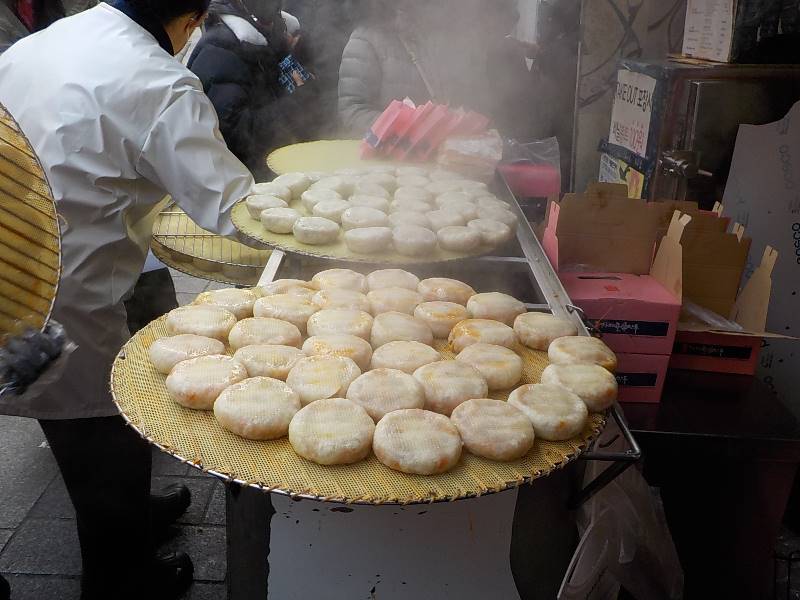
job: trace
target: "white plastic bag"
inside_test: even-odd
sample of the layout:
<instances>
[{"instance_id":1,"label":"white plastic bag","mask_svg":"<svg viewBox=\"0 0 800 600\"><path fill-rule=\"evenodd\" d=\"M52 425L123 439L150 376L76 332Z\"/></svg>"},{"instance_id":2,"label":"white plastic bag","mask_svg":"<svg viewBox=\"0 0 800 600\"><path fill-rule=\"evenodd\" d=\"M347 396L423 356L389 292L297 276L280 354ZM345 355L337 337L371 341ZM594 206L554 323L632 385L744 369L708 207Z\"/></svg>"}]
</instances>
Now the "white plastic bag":
<instances>
[{"instance_id":1,"label":"white plastic bag","mask_svg":"<svg viewBox=\"0 0 800 600\"><path fill-rule=\"evenodd\" d=\"M559 600L603 600L615 598L621 585L637 600L680 600L683 596L683 573L659 497L648 485L637 468L633 466L629 468L583 506L579 514L579 526L583 535L558 596ZM603 440L615 440L604 451L624 451L625 440L615 422L610 422L597 445L604 446ZM588 464L585 477L587 483L609 466L607 462L593 461Z\"/></svg>"}]
</instances>

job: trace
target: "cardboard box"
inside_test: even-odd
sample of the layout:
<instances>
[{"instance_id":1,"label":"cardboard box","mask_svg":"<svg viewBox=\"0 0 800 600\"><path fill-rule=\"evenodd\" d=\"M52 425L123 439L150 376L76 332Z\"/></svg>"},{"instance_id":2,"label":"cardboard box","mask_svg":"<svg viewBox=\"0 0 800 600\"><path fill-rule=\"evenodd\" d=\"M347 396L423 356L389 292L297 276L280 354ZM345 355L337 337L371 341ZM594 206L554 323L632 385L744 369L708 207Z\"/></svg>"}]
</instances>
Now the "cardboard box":
<instances>
[{"instance_id":1,"label":"cardboard box","mask_svg":"<svg viewBox=\"0 0 800 600\"><path fill-rule=\"evenodd\" d=\"M730 225L731 219L722 215L724 208L722 204L717 202L712 211L701 210L696 202L664 200L647 203L650 208L657 211L659 215L659 240L665 235L675 210L679 210L693 218L686 228L686 232L691 233L705 231L723 233L727 231Z\"/></svg>"},{"instance_id":2,"label":"cardboard box","mask_svg":"<svg viewBox=\"0 0 800 600\"><path fill-rule=\"evenodd\" d=\"M737 297L733 308L730 313L730 320L739 325L743 331L727 331L717 330L706 324L683 322L678 324L678 331L670 367L692 370L754 375L759 364L759 354L766 340L788 339L784 336L765 332L772 285L772 274L779 254L769 246L764 250L761 263Z\"/></svg>"},{"instance_id":3,"label":"cardboard box","mask_svg":"<svg viewBox=\"0 0 800 600\"><path fill-rule=\"evenodd\" d=\"M781 256L772 274L772 302L766 327L769 331L797 337L800 327L800 101L791 108L784 119L764 125L740 125L724 196L725 214L746 226L753 243L745 274L747 278L761 259L762 248L767 245L774 247ZM784 398L792 398L800 386L800 373L797 341L791 338L778 338L768 337L762 347L756 375Z\"/></svg>"},{"instance_id":4,"label":"cardboard box","mask_svg":"<svg viewBox=\"0 0 800 600\"><path fill-rule=\"evenodd\" d=\"M618 398L619 402L640 403L660 403L670 359L669 355L631 354L617 354L618 366L615 376L619 386L619 394Z\"/></svg>"},{"instance_id":5,"label":"cardboard box","mask_svg":"<svg viewBox=\"0 0 800 600\"><path fill-rule=\"evenodd\" d=\"M670 368L691 370L753 375L756 369L760 352L763 342L763 338L745 335L725 334L710 332L679 331L675 341L674 350L670 362Z\"/></svg>"},{"instance_id":6,"label":"cardboard box","mask_svg":"<svg viewBox=\"0 0 800 600\"><path fill-rule=\"evenodd\" d=\"M670 354L674 344L681 305L680 295L674 290L669 290L651 275L611 274L588 274L568 273L561 275L561 280L572 302L583 310L591 326L601 333L605 343L617 353Z\"/></svg>"},{"instance_id":7,"label":"cardboard box","mask_svg":"<svg viewBox=\"0 0 800 600\"><path fill-rule=\"evenodd\" d=\"M649 274L653 259L658 228L658 215L639 200L627 198L625 186L610 184L595 184L584 194L566 194L560 203L551 202L548 208L547 224L543 240L543 245L555 269L560 272L577 271L585 272Z\"/></svg>"},{"instance_id":8,"label":"cardboard box","mask_svg":"<svg viewBox=\"0 0 800 600\"><path fill-rule=\"evenodd\" d=\"M682 239L683 255L683 293L685 298L722 316L728 317L734 307L751 244L750 238L745 237L743 228L735 223L733 233L695 230L686 231Z\"/></svg>"},{"instance_id":9,"label":"cardboard box","mask_svg":"<svg viewBox=\"0 0 800 600\"><path fill-rule=\"evenodd\" d=\"M581 250L581 238L557 234L565 205L569 211L571 205L551 203L548 225L544 235L544 246L553 263L557 266L561 280L572 301L583 310L588 321L603 334L603 338L615 352L642 354L648 353L668 355L672 351L682 299L682 256L681 237L691 218L675 210L671 224L652 263L648 260L647 273L643 275L620 271L610 272L563 272L561 257L574 255ZM608 265L623 265L630 248L617 245L606 249L602 257ZM589 189L599 201L607 202L625 186L596 184ZM649 211L641 201L631 201L638 207L648 211L648 217L657 217L656 211ZM655 220L647 220L647 227L655 227ZM576 209L575 222L581 218ZM628 239L636 231L628 231Z\"/></svg>"}]
</instances>

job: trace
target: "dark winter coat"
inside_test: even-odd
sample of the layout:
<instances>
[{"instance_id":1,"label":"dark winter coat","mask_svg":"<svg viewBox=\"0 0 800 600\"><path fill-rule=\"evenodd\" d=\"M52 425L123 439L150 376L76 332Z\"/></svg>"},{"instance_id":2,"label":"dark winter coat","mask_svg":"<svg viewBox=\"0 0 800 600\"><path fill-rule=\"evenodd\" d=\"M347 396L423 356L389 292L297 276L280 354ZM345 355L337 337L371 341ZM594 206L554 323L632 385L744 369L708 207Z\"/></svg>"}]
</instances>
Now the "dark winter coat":
<instances>
[{"instance_id":1,"label":"dark winter coat","mask_svg":"<svg viewBox=\"0 0 800 600\"><path fill-rule=\"evenodd\" d=\"M288 54L285 38L285 28L278 26L273 30L262 27L258 20L242 9L241 3L234 1L214 1L212 5L205 32L189 60L188 66L200 79L219 116L221 133L234 154L256 173L265 170L265 157L272 150L285 145L308 139L316 125L313 115L313 106L308 106L310 82L290 95L279 84L279 64ZM282 19L276 14L276 24L283 25Z\"/></svg>"},{"instance_id":2,"label":"dark winter coat","mask_svg":"<svg viewBox=\"0 0 800 600\"><path fill-rule=\"evenodd\" d=\"M284 9L298 18L301 25L301 38L295 52L302 62L314 72L322 122L324 127L321 133L324 137L334 137L338 132L338 92L339 70L344 49L358 21L366 19L368 14L367 0L338 0L334 2L327 0L285 0Z\"/></svg>"}]
</instances>

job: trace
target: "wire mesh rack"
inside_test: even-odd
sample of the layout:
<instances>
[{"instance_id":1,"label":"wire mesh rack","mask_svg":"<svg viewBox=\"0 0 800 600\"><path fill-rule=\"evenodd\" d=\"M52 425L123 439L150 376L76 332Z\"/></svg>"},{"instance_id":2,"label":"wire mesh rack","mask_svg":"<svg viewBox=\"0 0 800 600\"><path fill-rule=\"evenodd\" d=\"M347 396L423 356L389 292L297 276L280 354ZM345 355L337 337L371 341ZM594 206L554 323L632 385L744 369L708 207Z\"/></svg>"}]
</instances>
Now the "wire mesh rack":
<instances>
[{"instance_id":1,"label":"wire mesh rack","mask_svg":"<svg viewBox=\"0 0 800 600\"><path fill-rule=\"evenodd\" d=\"M159 214L154 225L152 247L154 253L161 261L175 269L193 276L231 285L251 286L256 283L270 256L270 250L257 249L206 231L193 222L185 212L172 203Z\"/></svg>"}]
</instances>

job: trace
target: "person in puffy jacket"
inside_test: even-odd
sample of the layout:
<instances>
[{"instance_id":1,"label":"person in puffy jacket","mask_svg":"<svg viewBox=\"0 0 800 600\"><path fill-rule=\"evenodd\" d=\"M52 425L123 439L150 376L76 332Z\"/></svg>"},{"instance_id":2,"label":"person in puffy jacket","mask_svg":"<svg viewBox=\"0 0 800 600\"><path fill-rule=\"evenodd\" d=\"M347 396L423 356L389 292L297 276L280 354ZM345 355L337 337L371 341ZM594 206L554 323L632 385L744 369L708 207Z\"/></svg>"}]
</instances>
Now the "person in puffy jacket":
<instances>
[{"instance_id":1,"label":"person in puffy jacket","mask_svg":"<svg viewBox=\"0 0 800 600\"><path fill-rule=\"evenodd\" d=\"M313 136L318 123L312 93L313 79L303 80L302 74L292 68L287 71L280 65L287 57L291 60L290 43L279 0L213 0L204 33L188 61L188 66L199 78L219 117L221 132L228 146L238 158L247 165L258 179L267 175L265 156L270 151L281 146L309 139Z\"/></svg>"},{"instance_id":2,"label":"person in puffy jacket","mask_svg":"<svg viewBox=\"0 0 800 600\"><path fill-rule=\"evenodd\" d=\"M511 0L488 3L477 0L442 0L435 2L420 0L403 0L385 8L385 17L355 29L344 51L340 68L339 91L339 117L344 133L361 138L392 100L408 97L419 105L430 100L468 108L486 114L504 134L518 135L528 129L525 114L530 108L530 97L533 91L523 53L505 40L518 16Z\"/></svg>"},{"instance_id":3,"label":"person in puffy jacket","mask_svg":"<svg viewBox=\"0 0 800 600\"><path fill-rule=\"evenodd\" d=\"M339 71L344 49L358 21L367 18L369 11L368 0L285 0L283 8L300 19L301 29L296 35L297 43L295 54L316 76L315 84L322 128L319 133L323 137L335 137L338 132L338 93Z\"/></svg>"}]
</instances>

